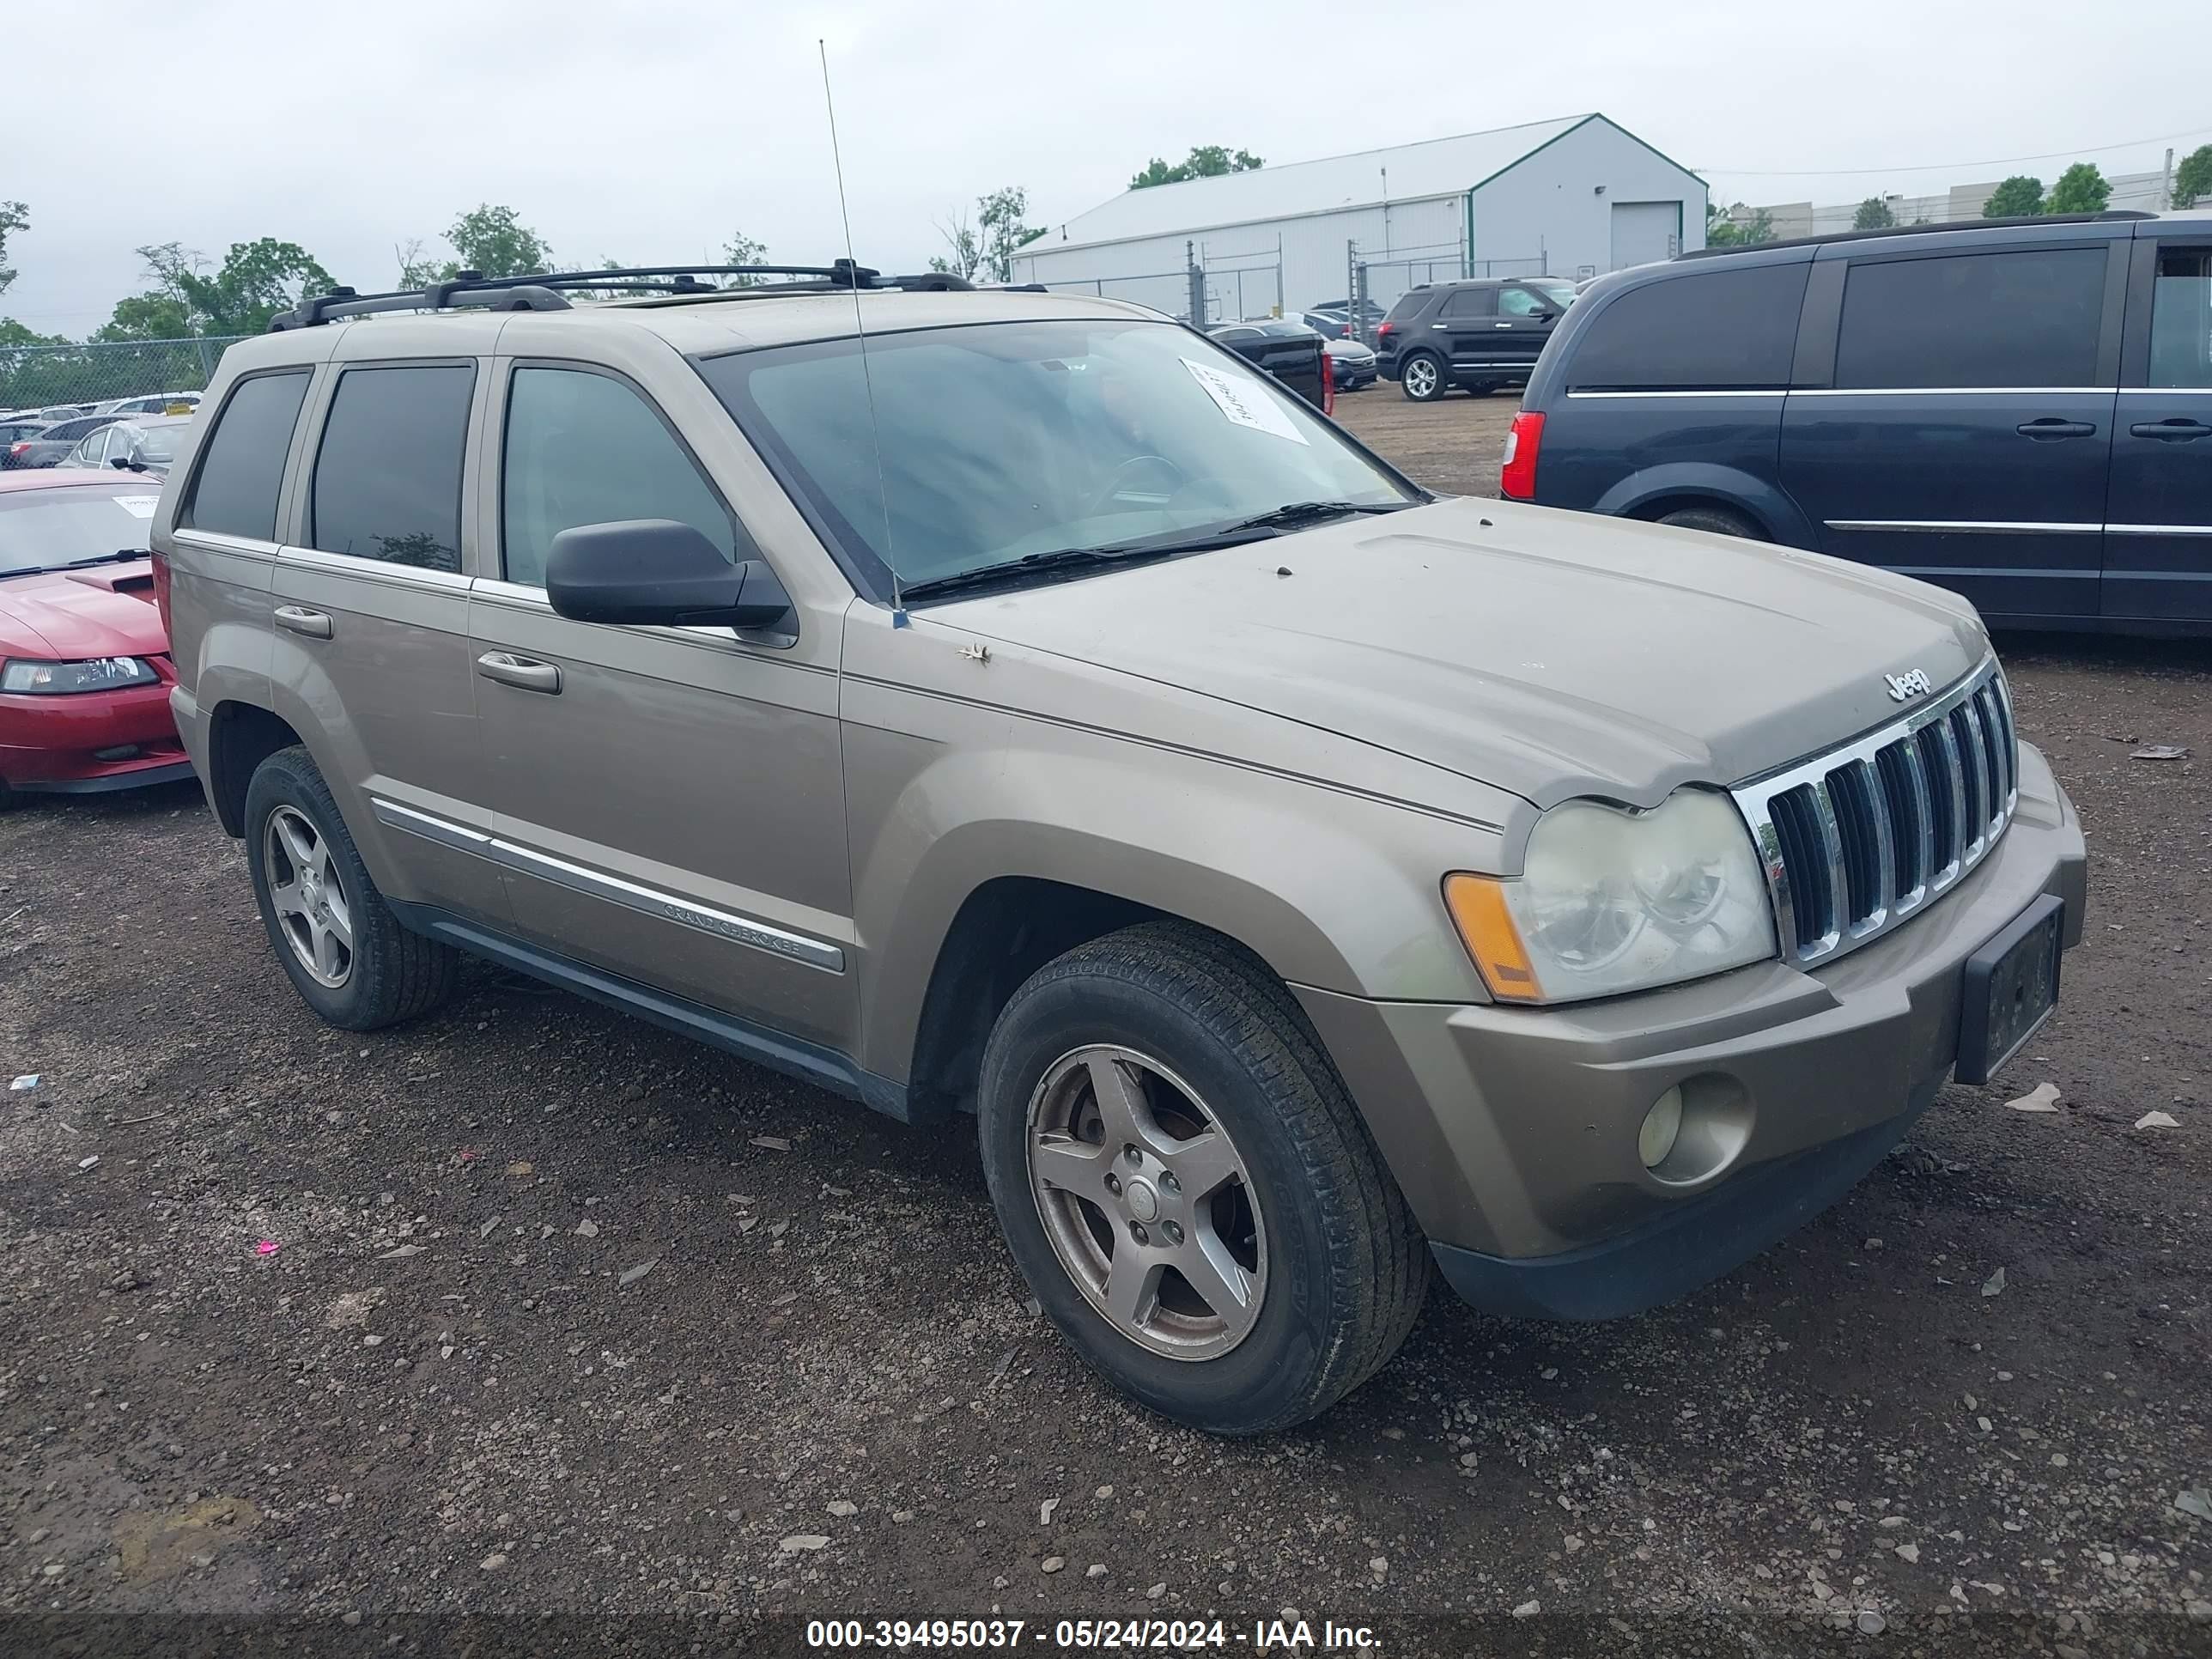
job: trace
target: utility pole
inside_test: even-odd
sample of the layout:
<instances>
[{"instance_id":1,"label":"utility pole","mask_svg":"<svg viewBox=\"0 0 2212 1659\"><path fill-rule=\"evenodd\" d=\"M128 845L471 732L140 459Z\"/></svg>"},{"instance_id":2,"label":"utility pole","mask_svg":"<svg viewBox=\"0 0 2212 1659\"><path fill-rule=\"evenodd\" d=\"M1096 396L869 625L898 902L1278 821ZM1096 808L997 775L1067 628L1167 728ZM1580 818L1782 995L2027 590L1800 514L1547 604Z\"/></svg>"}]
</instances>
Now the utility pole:
<instances>
[{"instance_id":1,"label":"utility pole","mask_svg":"<svg viewBox=\"0 0 2212 1659\"><path fill-rule=\"evenodd\" d=\"M2170 145L2165 151L2160 195L2160 206L2161 210L2171 210L2174 204L2172 199L2172 185L2174 159L2174 150Z\"/></svg>"}]
</instances>

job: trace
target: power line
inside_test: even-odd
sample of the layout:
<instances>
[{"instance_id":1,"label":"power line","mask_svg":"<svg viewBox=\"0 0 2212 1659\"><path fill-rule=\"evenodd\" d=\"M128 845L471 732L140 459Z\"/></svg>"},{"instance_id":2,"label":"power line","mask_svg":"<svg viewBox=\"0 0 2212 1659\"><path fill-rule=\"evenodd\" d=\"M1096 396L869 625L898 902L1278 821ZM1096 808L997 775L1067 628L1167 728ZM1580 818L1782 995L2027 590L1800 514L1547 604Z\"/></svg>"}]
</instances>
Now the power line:
<instances>
[{"instance_id":1,"label":"power line","mask_svg":"<svg viewBox=\"0 0 2212 1659\"><path fill-rule=\"evenodd\" d=\"M1942 163L1804 170L1747 169L1725 167L1706 167L1703 172L1732 177L1806 178L1857 176L1869 174L1957 171L2013 165L2025 162L2067 159L2185 139L2212 132L2212 126L2100 145L2081 147L2036 155Z\"/></svg>"}]
</instances>

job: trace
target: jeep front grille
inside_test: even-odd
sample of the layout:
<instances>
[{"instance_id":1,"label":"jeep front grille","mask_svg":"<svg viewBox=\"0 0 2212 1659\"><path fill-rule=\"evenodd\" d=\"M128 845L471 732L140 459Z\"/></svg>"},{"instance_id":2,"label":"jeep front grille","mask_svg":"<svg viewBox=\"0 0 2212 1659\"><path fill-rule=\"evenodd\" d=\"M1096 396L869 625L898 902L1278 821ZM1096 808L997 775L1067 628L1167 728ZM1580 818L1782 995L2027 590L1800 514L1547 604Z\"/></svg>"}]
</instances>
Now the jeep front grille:
<instances>
[{"instance_id":1,"label":"jeep front grille","mask_svg":"<svg viewBox=\"0 0 2212 1659\"><path fill-rule=\"evenodd\" d=\"M2017 802L2016 747L2011 707L2002 673L1993 658L1948 691L1903 718L1849 744L1734 789L1765 864L1784 959L1806 965L1850 950L1897 926L1952 887L1985 857L2008 825Z\"/></svg>"}]
</instances>

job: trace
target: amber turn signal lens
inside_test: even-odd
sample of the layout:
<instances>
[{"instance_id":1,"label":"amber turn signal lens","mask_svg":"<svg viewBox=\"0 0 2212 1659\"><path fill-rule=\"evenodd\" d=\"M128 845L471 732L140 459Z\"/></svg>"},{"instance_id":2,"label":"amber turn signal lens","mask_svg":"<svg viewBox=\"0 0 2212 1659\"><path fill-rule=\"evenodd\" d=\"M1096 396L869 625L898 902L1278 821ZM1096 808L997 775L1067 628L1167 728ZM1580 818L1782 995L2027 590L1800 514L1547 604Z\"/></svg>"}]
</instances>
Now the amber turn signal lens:
<instances>
[{"instance_id":1,"label":"amber turn signal lens","mask_svg":"<svg viewBox=\"0 0 2212 1659\"><path fill-rule=\"evenodd\" d=\"M1463 872L1447 877L1443 888L1446 904L1460 934L1494 997L1502 1000L1532 1001L1540 999L1542 992L1498 881Z\"/></svg>"}]
</instances>

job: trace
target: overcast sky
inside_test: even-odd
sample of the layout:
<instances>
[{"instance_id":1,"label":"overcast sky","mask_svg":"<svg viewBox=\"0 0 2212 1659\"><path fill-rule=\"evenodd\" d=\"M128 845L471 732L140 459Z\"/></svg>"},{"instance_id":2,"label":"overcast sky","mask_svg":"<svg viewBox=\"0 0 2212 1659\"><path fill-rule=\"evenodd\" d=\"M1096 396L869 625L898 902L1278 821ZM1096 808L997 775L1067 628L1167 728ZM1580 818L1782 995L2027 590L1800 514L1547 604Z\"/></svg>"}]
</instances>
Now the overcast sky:
<instances>
[{"instance_id":1,"label":"overcast sky","mask_svg":"<svg viewBox=\"0 0 2212 1659\"><path fill-rule=\"evenodd\" d=\"M2050 0L1790 5L1764 0L1594 0L1515 6L1395 0L951 3L933 0L774 4L757 0L392 0L337 7L246 0L132 0L99 14L24 0L8 8L0 198L27 202L33 227L9 245L19 276L0 308L42 331L82 336L140 283L135 246L174 240L216 257L232 242L270 235L301 243L341 280L366 289L391 284L396 242L436 239L458 212L485 200L514 205L567 264L699 258L741 228L782 258L819 264L844 251L814 41L828 40L857 253L864 264L912 269L940 246L934 226L984 190L1026 185L1036 224L1061 222L1119 190L1147 158L1214 142L1288 161L1595 110L1709 179L1719 200L1842 202L1881 190L1917 195L2021 170L2050 179L2075 155L2116 173L2157 168L2167 137L2181 152L2212 138L2212 5L2185 0L2089 7ZM2045 151L2058 160L1995 165Z\"/></svg>"}]
</instances>

